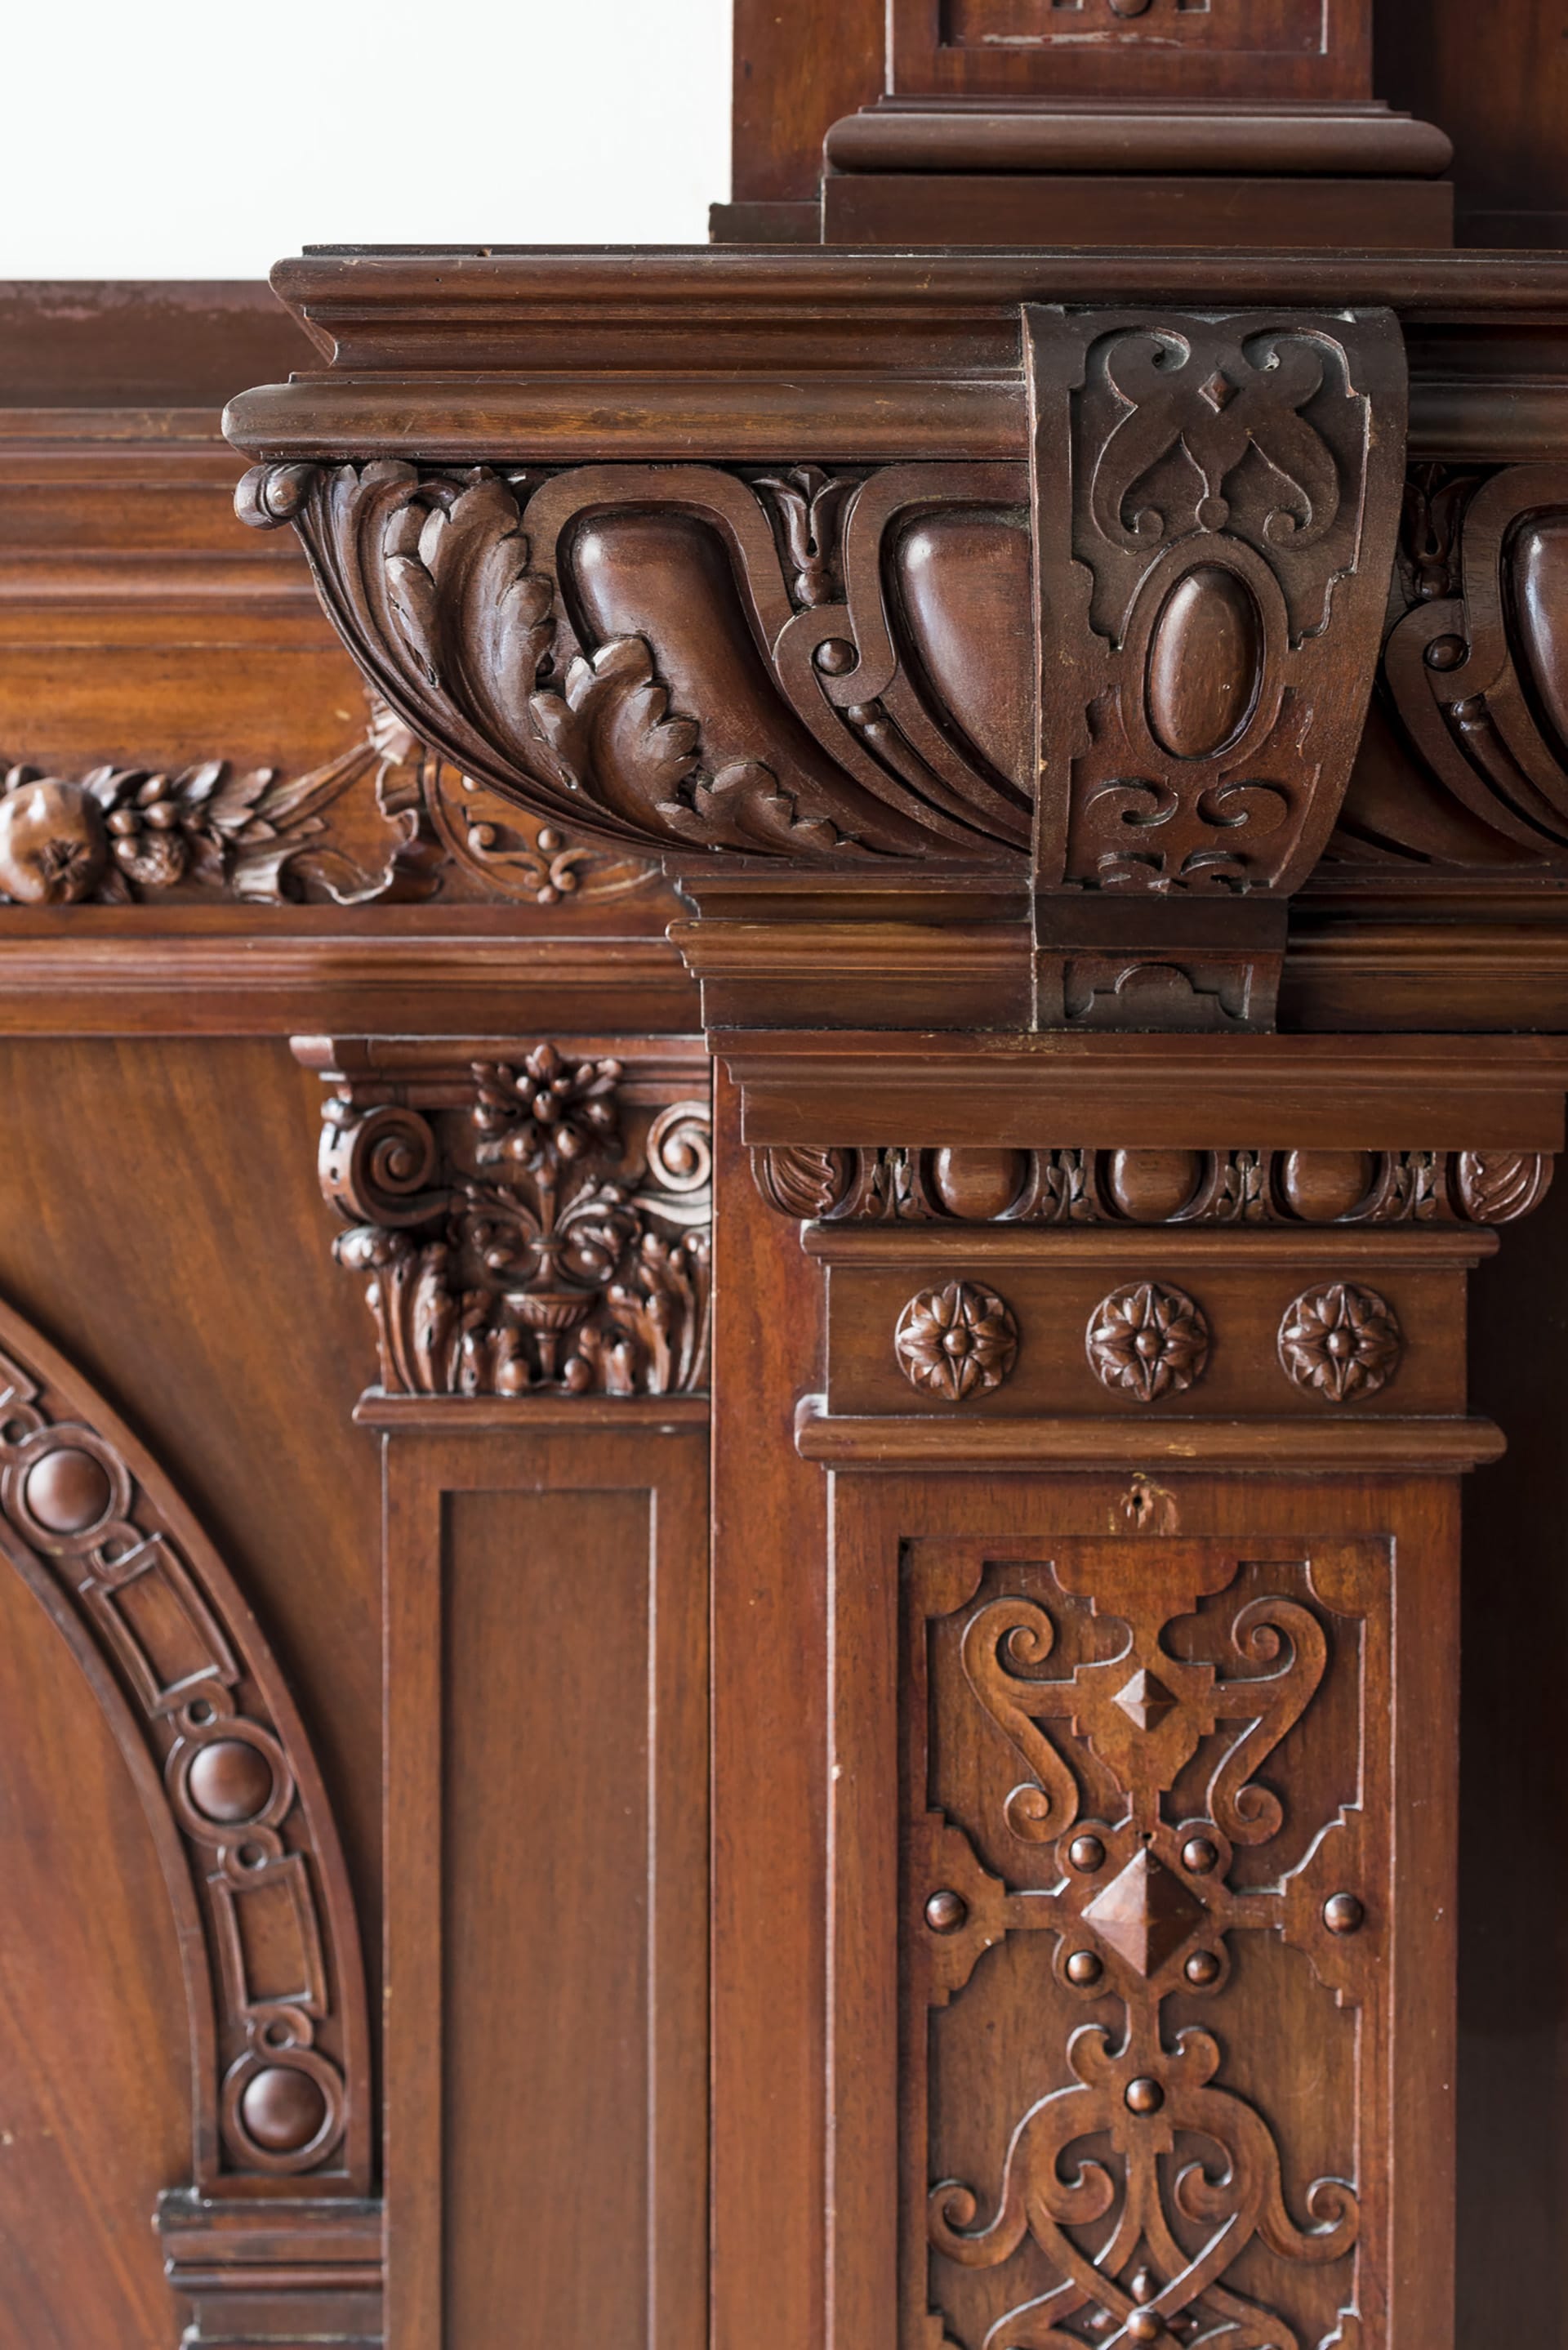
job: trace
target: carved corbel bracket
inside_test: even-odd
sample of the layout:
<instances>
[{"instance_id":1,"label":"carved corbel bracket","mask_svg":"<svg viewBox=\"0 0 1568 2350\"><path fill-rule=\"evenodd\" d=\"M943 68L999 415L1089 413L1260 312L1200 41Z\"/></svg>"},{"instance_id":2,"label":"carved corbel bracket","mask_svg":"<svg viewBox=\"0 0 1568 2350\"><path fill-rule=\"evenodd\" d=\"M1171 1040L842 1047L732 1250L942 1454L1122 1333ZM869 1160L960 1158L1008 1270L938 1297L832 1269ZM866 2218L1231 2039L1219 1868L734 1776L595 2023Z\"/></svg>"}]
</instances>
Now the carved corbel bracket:
<instances>
[{"instance_id":1,"label":"carved corbel bracket","mask_svg":"<svg viewBox=\"0 0 1568 2350\"><path fill-rule=\"evenodd\" d=\"M296 1056L327 1078L319 1166L324 1194L348 1225L334 1247L340 1264L363 1276L379 1343L380 1393L403 1397L670 1396L700 1392L707 1379L711 1154L707 1061L700 1047L674 1042L624 1062L594 1039L559 1047L548 1042L339 1040L295 1039Z\"/></svg>"},{"instance_id":2,"label":"carved corbel bracket","mask_svg":"<svg viewBox=\"0 0 1568 2350\"><path fill-rule=\"evenodd\" d=\"M1259 1027L1272 1025L1288 897L1312 868L1339 811L1370 688L1397 527L1407 417L1403 342L1391 313L1071 311L1024 307L1021 347L1031 426L1025 463L499 466L275 463L252 469L239 493L244 520L297 525L327 609L374 690L459 773L540 821L696 860L811 868L829 892L879 887L912 868L987 870L1035 886L1040 908L1030 1026Z\"/></svg>"},{"instance_id":3,"label":"carved corbel bracket","mask_svg":"<svg viewBox=\"0 0 1568 2350\"><path fill-rule=\"evenodd\" d=\"M1331 833L1348 782L1372 686L1399 516L1408 402L1403 338L1392 313L1201 315L1025 307L1040 650L1035 1025L1217 1029L1272 1026L1285 941L1284 903L1311 873Z\"/></svg>"}]
</instances>

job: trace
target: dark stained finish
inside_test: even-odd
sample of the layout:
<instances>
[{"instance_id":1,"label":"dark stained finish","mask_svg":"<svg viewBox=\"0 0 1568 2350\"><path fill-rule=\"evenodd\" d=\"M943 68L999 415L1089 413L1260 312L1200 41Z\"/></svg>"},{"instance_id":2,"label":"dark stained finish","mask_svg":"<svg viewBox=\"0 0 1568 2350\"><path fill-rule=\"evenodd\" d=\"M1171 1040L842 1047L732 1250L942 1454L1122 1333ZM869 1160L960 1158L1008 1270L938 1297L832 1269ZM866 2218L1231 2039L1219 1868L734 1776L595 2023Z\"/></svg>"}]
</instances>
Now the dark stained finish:
<instances>
[{"instance_id":1,"label":"dark stained finish","mask_svg":"<svg viewBox=\"0 0 1568 2350\"><path fill-rule=\"evenodd\" d=\"M734 191L709 250L315 249L262 287L0 288L0 2309L31 2350L1074 2350L1232 2341L1344 2350L1560 2344L1564 1986L1552 1824L1561 1804L1561 1152L1568 1057L1568 256L1448 252L1449 129L1465 231L1564 220L1552 11L1383 8L1376 80L1370 0L896 0L893 9L740 5ZM342 76L317 106L325 139L355 130Z\"/></svg>"}]
</instances>

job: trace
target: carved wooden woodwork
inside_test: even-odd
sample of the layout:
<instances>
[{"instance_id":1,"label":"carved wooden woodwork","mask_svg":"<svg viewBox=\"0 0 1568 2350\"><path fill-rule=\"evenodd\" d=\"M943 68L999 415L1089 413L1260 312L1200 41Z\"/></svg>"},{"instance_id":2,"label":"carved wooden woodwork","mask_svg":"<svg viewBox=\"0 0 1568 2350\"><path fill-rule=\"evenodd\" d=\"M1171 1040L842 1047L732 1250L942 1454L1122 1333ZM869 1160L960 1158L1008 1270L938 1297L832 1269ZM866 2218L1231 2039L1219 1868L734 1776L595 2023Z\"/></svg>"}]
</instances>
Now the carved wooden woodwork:
<instances>
[{"instance_id":1,"label":"carved wooden woodwork","mask_svg":"<svg viewBox=\"0 0 1568 2350\"><path fill-rule=\"evenodd\" d=\"M166 2242L194 2252L193 2299L211 2294L225 2333L192 2331L189 2341L218 2341L241 2317L223 2270L242 2246L244 2274L234 2274L258 2342L299 2323L303 2288L321 2325L380 2332L379 2210L366 2199L374 2168L369 2037L356 1911L325 1785L286 1684L227 1569L163 1474L101 1399L14 1311L0 1311L0 1547L67 1646L123 1754L156 1845L183 1961L191 2063L191 2185L164 2197L158 2220ZM342 2265L346 2228L357 2236L358 2262Z\"/></svg>"},{"instance_id":2,"label":"carved wooden woodwork","mask_svg":"<svg viewBox=\"0 0 1568 2350\"><path fill-rule=\"evenodd\" d=\"M1030 1561L1015 1538L997 1556L978 1541L911 1544L902 1576L901 1929L907 2092L906 2327L915 2342L939 2310L951 2342L1187 2341L1217 2329L1342 2340L1379 2296L1381 2212L1362 2164L1386 2132L1391 1872L1389 1723L1371 1708L1390 1660L1390 1555L1381 1541L1287 1544L1132 1535L1070 1540ZM1299 1969L1320 2011L1312 2035L1249 2044L1243 2092L1227 2061L1260 2002L1301 1996ZM1337 2130L1303 2145L1275 2119L1297 2108L1303 2079L1332 2074ZM1020 2048L977 2098L976 2037ZM1310 1719L1318 1753L1292 1735Z\"/></svg>"},{"instance_id":3,"label":"carved wooden woodwork","mask_svg":"<svg viewBox=\"0 0 1568 2350\"><path fill-rule=\"evenodd\" d=\"M126 1409L214 1535L207 1545L147 1453L24 1324L1 1324L0 1530L20 1572L5 1636L0 1856L20 1894L0 1932L0 2300L32 2340L441 2350L485 2342L792 2350L1418 2350L1548 2330L1559 2303L1549 2183L1562 2168L1552 1709L1537 1699L1563 1614L1554 1443L1568 984L1568 270L1562 255L1452 253L1445 86L1469 58L1459 193L1510 112L1551 113L1546 35L1433 17L1422 74L1363 0L740 0L740 251L312 250L260 289L0 293L0 1285ZM129 1762L56 1705L24 1581L66 1636ZM1473 1470L1463 1690L1457 1479Z\"/></svg>"},{"instance_id":4,"label":"carved wooden woodwork","mask_svg":"<svg viewBox=\"0 0 1568 2350\"><path fill-rule=\"evenodd\" d=\"M356 1920L324 1789L287 1691L223 1566L176 1496L119 1422L37 1336L7 1309L0 1312L0 1499L9 1560L55 1621L111 1721L147 1807L186 1949L192 2069L193 2183L207 2197L236 2194L258 2178L308 2178L311 2189L362 2190L369 2176L369 2053Z\"/></svg>"},{"instance_id":5,"label":"carved wooden woodwork","mask_svg":"<svg viewBox=\"0 0 1568 2350\"><path fill-rule=\"evenodd\" d=\"M296 1039L296 1055L328 1076L319 1160L323 1193L351 1227L334 1244L338 1262L363 1276L379 1346L380 1393L409 1396L665 1395L698 1392L707 1385L711 1194L711 1123L703 1059L674 1050L626 1066L612 1055L524 1044L411 1045Z\"/></svg>"}]
</instances>

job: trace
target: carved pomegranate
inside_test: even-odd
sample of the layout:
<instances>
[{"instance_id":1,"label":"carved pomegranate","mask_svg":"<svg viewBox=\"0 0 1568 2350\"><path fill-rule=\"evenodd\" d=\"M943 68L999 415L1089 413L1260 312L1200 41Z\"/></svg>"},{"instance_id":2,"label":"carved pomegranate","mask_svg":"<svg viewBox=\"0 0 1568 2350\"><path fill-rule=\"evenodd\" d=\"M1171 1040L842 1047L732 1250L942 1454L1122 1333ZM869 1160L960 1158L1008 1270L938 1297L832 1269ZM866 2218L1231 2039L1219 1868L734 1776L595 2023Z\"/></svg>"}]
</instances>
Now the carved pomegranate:
<instances>
[{"instance_id":1,"label":"carved pomegranate","mask_svg":"<svg viewBox=\"0 0 1568 2350\"><path fill-rule=\"evenodd\" d=\"M1251 590L1235 572L1219 565L1202 565L1186 573L1168 595L1154 625L1148 653L1147 707L1149 728L1158 744L1176 758L1214 756L1241 733L1256 700L1263 657L1262 619Z\"/></svg>"},{"instance_id":2,"label":"carved pomegranate","mask_svg":"<svg viewBox=\"0 0 1568 2350\"><path fill-rule=\"evenodd\" d=\"M88 792L79 785L46 778L14 785L0 802L0 891L16 902L26 904L77 902L88 896L100 879L107 862L107 837L101 810Z\"/></svg>"}]
</instances>

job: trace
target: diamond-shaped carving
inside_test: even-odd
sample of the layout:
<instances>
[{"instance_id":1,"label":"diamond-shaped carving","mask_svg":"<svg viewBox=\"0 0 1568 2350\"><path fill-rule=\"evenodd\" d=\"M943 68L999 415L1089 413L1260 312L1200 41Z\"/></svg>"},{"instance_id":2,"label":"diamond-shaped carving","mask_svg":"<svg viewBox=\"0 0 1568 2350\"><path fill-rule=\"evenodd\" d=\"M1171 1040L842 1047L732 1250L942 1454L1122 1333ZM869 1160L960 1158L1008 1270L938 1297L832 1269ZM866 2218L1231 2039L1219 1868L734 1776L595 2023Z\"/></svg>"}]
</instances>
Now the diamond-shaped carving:
<instances>
[{"instance_id":1,"label":"diamond-shaped carving","mask_svg":"<svg viewBox=\"0 0 1568 2350\"><path fill-rule=\"evenodd\" d=\"M1201 395L1214 411L1222 412L1236 396L1235 387L1231 384L1221 369L1216 369L1199 388Z\"/></svg>"},{"instance_id":2,"label":"diamond-shaped carving","mask_svg":"<svg viewBox=\"0 0 1568 2350\"><path fill-rule=\"evenodd\" d=\"M1146 1731L1156 1727L1179 1702L1164 1683L1146 1669L1140 1669L1115 1696L1114 1701L1138 1728Z\"/></svg>"},{"instance_id":3,"label":"diamond-shaped carving","mask_svg":"<svg viewBox=\"0 0 1568 2350\"><path fill-rule=\"evenodd\" d=\"M1209 1913L1179 1877L1141 1848L1082 1914L1106 1943L1146 1978L1158 1972Z\"/></svg>"}]
</instances>

